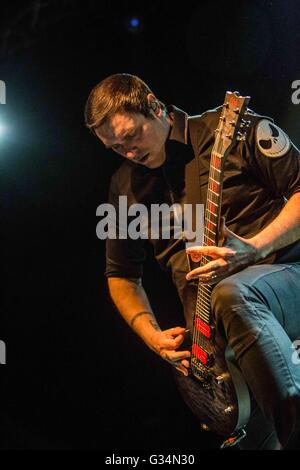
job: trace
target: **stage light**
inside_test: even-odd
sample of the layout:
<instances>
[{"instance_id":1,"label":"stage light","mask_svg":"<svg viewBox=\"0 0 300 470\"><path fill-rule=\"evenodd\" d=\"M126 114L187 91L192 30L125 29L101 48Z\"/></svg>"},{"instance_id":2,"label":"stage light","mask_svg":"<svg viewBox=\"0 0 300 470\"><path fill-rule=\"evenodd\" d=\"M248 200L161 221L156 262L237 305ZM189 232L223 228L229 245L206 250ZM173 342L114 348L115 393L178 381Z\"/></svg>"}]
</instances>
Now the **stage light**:
<instances>
[{"instance_id":1,"label":"stage light","mask_svg":"<svg viewBox=\"0 0 300 470\"><path fill-rule=\"evenodd\" d=\"M130 25L134 30L134 28L138 28L139 24L140 26L140 20L136 17L134 17L130 19Z\"/></svg>"},{"instance_id":2,"label":"stage light","mask_svg":"<svg viewBox=\"0 0 300 470\"><path fill-rule=\"evenodd\" d=\"M142 18L137 15L127 17L124 21L125 27L128 32L133 33L140 33L143 29L143 23Z\"/></svg>"}]
</instances>

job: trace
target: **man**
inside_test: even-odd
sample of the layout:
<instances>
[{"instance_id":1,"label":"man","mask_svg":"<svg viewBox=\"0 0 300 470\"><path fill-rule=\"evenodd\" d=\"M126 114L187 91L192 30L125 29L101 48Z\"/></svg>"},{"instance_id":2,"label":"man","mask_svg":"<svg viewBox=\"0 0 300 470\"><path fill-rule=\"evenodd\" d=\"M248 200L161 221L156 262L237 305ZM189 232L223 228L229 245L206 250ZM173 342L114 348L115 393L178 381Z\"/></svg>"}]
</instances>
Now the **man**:
<instances>
[{"instance_id":1,"label":"man","mask_svg":"<svg viewBox=\"0 0 300 470\"><path fill-rule=\"evenodd\" d=\"M170 272L184 307L191 280L197 279L204 284L214 285L211 306L217 326L223 331L262 413L276 430L279 443L256 444L258 448L292 447L292 435L299 419L300 367L293 357L292 342L300 338L300 320L298 308L300 295L300 154L284 132L268 118L252 113L247 117L251 124L246 140L235 145L225 162L222 205L223 226L222 231L225 241L223 246L191 247L186 250L184 237L177 239L171 236L169 240L149 240L154 249L154 254L162 268ZM110 201L118 211L118 197L126 194L128 206L138 202L150 207L154 203L183 204L187 199L191 186L199 185L199 203L205 203L210 159L214 136L220 115L220 107L191 118L174 106L167 108L140 78L127 74L116 74L100 82L92 91L87 102L85 114L86 124L107 148L111 148L126 160L112 178L110 190ZM145 239L120 239L107 241L107 275L110 294L121 315L150 348L182 373L188 375L190 351L179 349L184 340L185 328L177 326L161 331L142 285L142 266L145 255ZM212 259L204 266L189 270L186 253L195 260L204 255ZM187 181L186 168L195 163L192 173L197 179ZM187 327L192 327L191 312L184 309Z\"/></svg>"}]
</instances>

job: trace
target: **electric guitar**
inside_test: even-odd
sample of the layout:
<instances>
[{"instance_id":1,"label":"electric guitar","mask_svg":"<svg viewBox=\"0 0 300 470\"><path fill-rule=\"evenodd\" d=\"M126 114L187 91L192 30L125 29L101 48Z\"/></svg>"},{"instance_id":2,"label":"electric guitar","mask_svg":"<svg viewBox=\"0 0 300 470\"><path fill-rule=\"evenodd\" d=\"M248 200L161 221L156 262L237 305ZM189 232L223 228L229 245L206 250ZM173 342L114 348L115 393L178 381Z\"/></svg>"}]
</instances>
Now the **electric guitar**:
<instances>
[{"instance_id":1,"label":"electric guitar","mask_svg":"<svg viewBox=\"0 0 300 470\"><path fill-rule=\"evenodd\" d=\"M185 401L199 420L202 428L225 437L222 448L235 445L246 435L245 428L250 416L250 398L248 388L231 351L225 340L217 331L211 311L211 295L213 286L198 284L197 288L187 300L194 313L191 354L191 372L188 378L177 372L176 377L179 389ZM245 140L245 132L250 122L244 119L247 113L247 107L250 97L241 97L238 92L227 92L215 136L211 157L207 196L205 211L204 238L204 245L219 245L219 232L222 196L222 185L225 160L234 145L240 140ZM200 266L204 265L211 260L207 257L201 257Z\"/></svg>"}]
</instances>

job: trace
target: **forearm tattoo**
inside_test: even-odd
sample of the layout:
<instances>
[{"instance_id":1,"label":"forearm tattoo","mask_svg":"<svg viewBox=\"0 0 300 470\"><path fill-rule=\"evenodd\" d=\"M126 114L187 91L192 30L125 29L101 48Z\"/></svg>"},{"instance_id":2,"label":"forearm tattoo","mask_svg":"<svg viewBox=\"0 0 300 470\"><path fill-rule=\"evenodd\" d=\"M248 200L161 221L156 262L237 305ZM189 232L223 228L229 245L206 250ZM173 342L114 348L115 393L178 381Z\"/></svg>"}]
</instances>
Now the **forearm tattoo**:
<instances>
[{"instance_id":1,"label":"forearm tattoo","mask_svg":"<svg viewBox=\"0 0 300 470\"><path fill-rule=\"evenodd\" d=\"M145 315L151 315L152 317L152 313L148 311L143 311L138 313L131 319L130 324L130 326L133 328L134 323L138 317Z\"/></svg>"}]
</instances>

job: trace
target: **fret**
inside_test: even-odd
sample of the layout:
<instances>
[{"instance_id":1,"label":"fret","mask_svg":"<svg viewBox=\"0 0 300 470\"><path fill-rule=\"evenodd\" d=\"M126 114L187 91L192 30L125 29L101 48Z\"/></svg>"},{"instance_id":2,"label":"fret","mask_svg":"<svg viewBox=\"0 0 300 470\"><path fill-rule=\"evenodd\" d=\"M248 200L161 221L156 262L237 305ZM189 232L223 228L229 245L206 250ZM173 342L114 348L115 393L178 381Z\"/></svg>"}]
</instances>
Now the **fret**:
<instances>
[{"instance_id":1,"label":"fret","mask_svg":"<svg viewBox=\"0 0 300 470\"><path fill-rule=\"evenodd\" d=\"M216 234L214 233L210 234L210 237L208 233L205 233L204 236L205 241L205 245L203 246L209 246L207 247L215 246L216 242Z\"/></svg>"},{"instance_id":2,"label":"fret","mask_svg":"<svg viewBox=\"0 0 300 470\"><path fill-rule=\"evenodd\" d=\"M210 297L208 297L210 301L212 286L205 285L201 285L201 289L203 293L204 291L206 295L207 294Z\"/></svg>"},{"instance_id":3,"label":"fret","mask_svg":"<svg viewBox=\"0 0 300 470\"><path fill-rule=\"evenodd\" d=\"M210 310L211 307L210 304L210 298L201 297L201 293L198 295L200 296L199 299L200 300L205 304L206 303Z\"/></svg>"},{"instance_id":4,"label":"fret","mask_svg":"<svg viewBox=\"0 0 300 470\"><path fill-rule=\"evenodd\" d=\"M196 312L196 316L203 318L205 317L205 318L208 322L210 317L211 312L210 308L209 310L205 310L201 308L197 308Z\"/></svg>"},{"instance_id":5,"label":"fret","mask_svg":"<svg viewBox=\"0 0 300 470\"><path fill-rule=\"evenodd\" d=\"M196 317L201 319L204 322L208 324L210 324L210 314L205 315L198 312L197 314L196 312Z\"/></svg>"},{"instance_id":6,"label":"fret","mask_svg":"<svg viewBox=\"0 0 300 470\"><path fill-rule=\"evenodd\" d=\"M203 293L199 293L198 296L199 294L199 300L203 301L203 303L210 307L210 297L206 297L204 293L204 296Z\"/></svg>"},{"instance_id":7,"label":"fret","mask_svg":"<svg viewBox=\"0 0 300 470\"><path fill-rule=\"evenodd\" d=\"M219 204L216 203L208 198L207 201L213 204L218 207L219 207Z\"/></svg>"},{"instance_id":8,"label":"fret","mask_svg":"<svg viewBox=\"0 0 300 470\"><path fill-rule=\"evenodd\" d=\"M212 225L215 227L217 226L217 224L210 220L207 222L207 224Z\"/></svg>"},{"instance_id":9,"label":"fret","mask_svg":"<svg viewBox=\"0 0 300 470\"><path fill-rule=\"evenodd\" d=\"M222 159L223 155L223 154L213 150L212 153L212 157L216 156L218 158Z\"/></svg>"},{"instance_id":10,"label":"fret","mask_svg":"<svg viewBox=\"0 0 300 470\"><path fill-rule=\"evenodd\" d=\"M216 238L216 236L215 238L216 232L213 230L211 230L207 227L205 227L204 230L204 237L208 238L207 239L212 241L213 240ZM209 230L214 236L214 238L212 239L207 232L206 234L205 231L207 230Z\"/></svg>"},{"instance_id":11,"label":"fret","mask_svg":"<svg viewBox=\"0 0 300 470\"><path fill-rule=\"evenodd\" d=\"M215 214L216 214L218 210L218 206L216 204L212 205L213 204L209 203L206 208L206 209Z\"/></svg>"},{"instance_id":12,"label":"fret","mask_svg":"<svg viewBox=\"0 0 300 470\"><path fill-rule=\"evenodd\" d=\"M209 188L208 191L212 192L213 193L217 196L219 197L219 193L216 192Z\"/></svg>"},{"instance_id":13,"label":"fret","mask_svg":"<svg viewBox=\"0 0 300 470\"><path fill-rule=\"evenodd\" d=\"M214 181L216 184L220 185L220 182L216 181L214 178L210 177L210 180Z\"/></svg>"},{"instance_id":14,"label":"fret","mask_svg":"<svg viewBox=\"0 0 300 470\"><path fill-rule=\"evenodd\" d=\"M217 211L219 207L219 200L212 194L210 194L210 199L207 200L206 208L207 207L214 212L218 212Z\"/></svg>"},{"instance_id":15,"label":"fret","mask_svg":"<svg viewBox=\"0 0 300 470\"><path fill-rule=\"evenodd\" d=\"M196 315L202 318L205 318L209 323L209 319L211 314L211 309L207 307L205 308L208 310L204 310L201 305L197 305L196 311Z\"/></svg>"},{"instance_id":16,"label":"fret","mask_svg":"<svg viewBox=\"0 0 300 470\"><path fill-rule=\"evenodd\" d=\"M203 305L208 308L209 308L209 311L211 307L210 302L210 297L207 297L200 292L199 294L198 292L199 300L199 301L203 302Z\"/></svg>"},{"instance_id":17,"label":"fret","mask_svg":"<svg viewBox=\"0 0 300 470\"><path fill-rule=\"evenodd\" d=\"M207 227L204 229L207 230L213 234L213 235L217 235L215 234L217 233ZM207 234L207 236L208 236L208 235Z\"/></svg>"},{"instance_id":18,"label":"fret","mask_svg":"<svg viewBox=\"0 0 300 470\"><path fill-rule=\"evenodd\" d=\"M210 213L216 217L218 217L217 214L214 213L208 209L205 210Z\"/></svg>"},{"instance_id":19,"label":"fret","mask_svg":"<svg viewBox=\"0 0 300 470\"><path fill-rule=\"evenodd\" d=\"M197 315L203 317L201 316L205 316L209 317L211 312L211 311L210 307L206 306L204 306L202 305L200 309L200 305L198 305L198 307L196 311Z\"/></svg>"}]
</instances>

